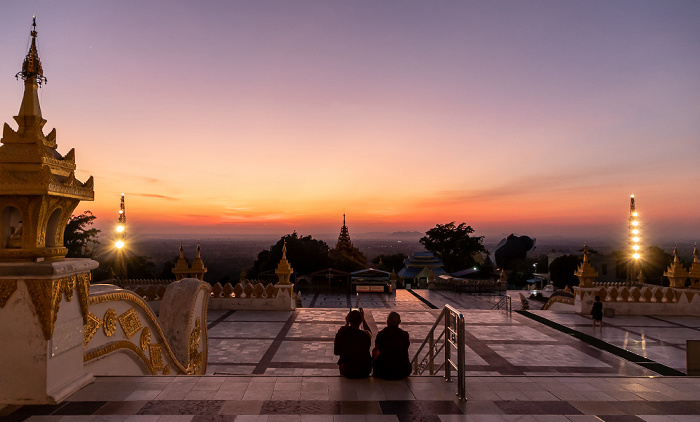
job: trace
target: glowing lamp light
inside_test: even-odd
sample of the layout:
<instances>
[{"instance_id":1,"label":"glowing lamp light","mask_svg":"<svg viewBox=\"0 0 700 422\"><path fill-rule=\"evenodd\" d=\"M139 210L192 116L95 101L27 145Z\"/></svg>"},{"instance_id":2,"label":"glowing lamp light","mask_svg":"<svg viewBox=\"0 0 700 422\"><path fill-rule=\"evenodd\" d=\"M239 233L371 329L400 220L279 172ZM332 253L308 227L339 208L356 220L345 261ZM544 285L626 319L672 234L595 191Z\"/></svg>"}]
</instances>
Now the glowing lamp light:
<instances>
[{"instance_id":1,"label":"glowing lamp light","mask_svg":"<svg viewBox=\"0 0 700 422\"><path fill-rule=\"evenodd\" d=\"M637 221L633 221L632 224L634 226L636 226L640 223Z\"/></svg>"},{"instance_id":2,"label":"glowing lamp light","mask_svg":"<svg viewBox=\"0 0 700 422\"><path fill-rule=\"evenodd\" d=\"M637 212L633 212L632 215L632 216L637 217L638 215L638 213Z\"/></svg>"},{"instance_id":3,"label":"glowing lamp light","mask_svg":"<svg viewBox=\"0 0 700 422\"><path fill-rule=\"evenodd\" d=\"M123 225L118 225L116 229L116 231L120 233L124 232L125 229Z\"/></svg>"},{"instance_id":4,"label":"glowing lamp light","mask_svg":"<svg viewBox=\"0 0 700 422\"><path fill-rule=\"evenodd\" d=\"M638 237L633 237L632 241L633 240L635 242L639 242L640 238Z\"/></svg>"},{"instance_id":5,"label":"glowing lamp light","mask_svg":"<svg viewBox=\"0 0 700 422\"><path fill-rule=\"evenodd\" d=\"M123 248L125 244L124 243L124 242L120 240L115 243L115 246L119 249Z\"/></svg>"},{"instance_id":6,"label":"glowing lamp light","mask_svg":"<svg viewBox=\"0 0 700 422\"><path fill-rule=\"evenodd\" d=\"M637 244L633 245L632 249L636 251L638 251L640 249L639 245L635 245Z\"/></svg>"},{"instance_id":7,"label":"glowing lamp light","mask_svg":"<svg viewBox=\"0 0 700 422\"><path fill-rule=\"evenodd\" d=\"M638 253L634 253L633 256L634 259L638 259L640 258L640 254Z\"/></svg>"},{"instance_id":8,"label":"glowing lamp light","mask_svg":"<svg viewBox=\"0 0 700 422\"><path fill-rule=\"evenodd\" d=\"M632 233L636 235L637 234L639 234L639 230L635 229L631 231L633 232Z\"/></svg>"},{"instance_id":9,"label":"glowing lamp light","mask_svg":"<svg viewBox=\"0 0 700 422\"><path fill-rule=\"evenodd\" d=\"M123 210L119 210L119 214L123 214Z\"/></svg>"}]
</instances>

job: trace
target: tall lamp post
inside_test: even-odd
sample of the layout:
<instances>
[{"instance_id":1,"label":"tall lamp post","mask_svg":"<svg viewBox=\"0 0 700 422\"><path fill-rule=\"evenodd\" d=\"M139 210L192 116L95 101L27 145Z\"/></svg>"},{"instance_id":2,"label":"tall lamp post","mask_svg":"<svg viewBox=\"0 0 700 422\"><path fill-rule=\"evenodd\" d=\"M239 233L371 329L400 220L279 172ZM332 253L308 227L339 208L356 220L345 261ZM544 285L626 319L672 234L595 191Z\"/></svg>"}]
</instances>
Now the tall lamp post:
<instances>
[{"instance_id":1,"label":"tall lamp post","mask_svg":"<svg viewBox=\"0 0 700 422\"><path fill-rule=\"evenodd\" d=\"M626 279L627 284L631 284L636 281L637 274L639 271L639 260L641 259L640 232L640 225L636 208L634 195L631 195L630 202L630 213L628 229L629 233L629 238L630 258L628 261Z\"/></svg>"},{"instance_id":2,"label":"tall lamp post","mask_svg":"<svg viewBox=\"0 0 700 422\"><path fill-rule=\"evenodd\" d=\"M126 241L126 218L125 211L124 192L121 196L120 208L119 212L118 223L116 227L116 238L115 247L117 248L116 269L116 275L119 280L127 281L127 264L124 256Z\"/></svg>"}]
</instances>

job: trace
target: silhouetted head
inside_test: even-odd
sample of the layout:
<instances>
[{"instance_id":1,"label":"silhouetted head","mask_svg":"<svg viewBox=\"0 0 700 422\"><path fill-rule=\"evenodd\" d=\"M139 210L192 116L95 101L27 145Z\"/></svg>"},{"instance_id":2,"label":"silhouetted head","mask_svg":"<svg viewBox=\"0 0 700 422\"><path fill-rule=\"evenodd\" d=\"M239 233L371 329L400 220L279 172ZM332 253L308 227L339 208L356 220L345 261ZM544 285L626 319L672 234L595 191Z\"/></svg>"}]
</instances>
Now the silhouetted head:
<instances>
[{"instance_id":1,"label":"silhouetted head","mask_svg":"<svg viewBox=\"0 0 700 422\"><path fill-rule=\"evenodd\" d=\"M355 327L359 327L362 322L362 314L357 310L353 310L349 312L348 317L348 321L351 326Z\"/></svg>"},{"instance_id":2,"label":"silhouetted head","mask_svg":"<svg viewBox=\"0 0 700 422\"><path fill-rule=\"evenodd\" d=\"M399 325L401 321L400 316L397 312L390 312L387 317L387 326L397 326Z\"/></svg>"},{"instance_id":3,"label":"silhouetted head","mask_svg":"<svg viewBox=\"0 0 700 422\"><path fill-rule=\"evenodd\" d=\"M599 302L601 300L600 297L601 296L595 296L595 301Z\"/></svg>"}]
</instances>

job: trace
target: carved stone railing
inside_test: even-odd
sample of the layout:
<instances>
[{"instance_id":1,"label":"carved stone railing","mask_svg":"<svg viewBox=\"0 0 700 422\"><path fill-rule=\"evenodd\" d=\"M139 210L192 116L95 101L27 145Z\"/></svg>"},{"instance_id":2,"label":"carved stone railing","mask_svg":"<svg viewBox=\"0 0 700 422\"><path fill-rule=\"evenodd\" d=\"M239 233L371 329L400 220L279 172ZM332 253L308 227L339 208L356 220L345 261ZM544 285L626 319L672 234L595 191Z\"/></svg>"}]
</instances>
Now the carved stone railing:
<instances>
[{"instance_id":1,"label":"carved stone railing","mask_svg":"<svg viewBox=\"0 0 700 422\"><path fill-rule=\"evenodd\" d=\"M208 284L195 279L184 279L168 285L161 302L160 316L156 317L150 306L136 293L111 285L91 285L88 302L89 310L84 330L84 369L96 375L155 375L204 374L206 370L208 343L206 323L208 301L211 289Z\"/></svg>"},{"instance_id":2,"label":"carved stone railing","mask_svg":"<svg viewBox=\"0 0 700 422\"><path fill-rule=\"evenodd\" d=\"M227 282L223 287L219 282L212 287L212 293L210 303L211 309L234 309L257 310L292 310L296 308L297 295L293 290L293 284L269 283L266 285L262 283L248 282L244 284L240 282L234 286Z\"/></svg>"},{"instance_id":3,"label":"carved stone railing","mask_svg":"<svg viewBox=\"0 0 700 422\"><path fill-rule=\"evenodd\" d=\"M614 309L616 315L700 315L700 290L692 288L682 288L664 287L652 285L642 285L641 287L613 286L574 287L574 305L576 312L586 315L590 313L595 296L599 296L605 308Z\"/></svg>"}]
</instances>

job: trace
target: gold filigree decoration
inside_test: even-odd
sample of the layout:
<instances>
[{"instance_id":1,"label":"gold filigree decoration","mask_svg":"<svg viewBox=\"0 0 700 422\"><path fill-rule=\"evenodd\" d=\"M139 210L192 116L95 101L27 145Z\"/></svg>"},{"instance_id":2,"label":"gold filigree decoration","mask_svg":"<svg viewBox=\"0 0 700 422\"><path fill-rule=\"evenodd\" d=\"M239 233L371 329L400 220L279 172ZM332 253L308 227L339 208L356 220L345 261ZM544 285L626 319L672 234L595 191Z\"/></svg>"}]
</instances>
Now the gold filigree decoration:
<instances>
[{"instance_id":1,"label":"gold filigree decoration","mask_svg":"<svg viewBox=\"0 0 700 422\"><path fill-rule=\"evenodd\" d=\"M113 342L100 349L84 354L83 362L86 363L90 361L104 356L121 349L128 349L137 355L141 360L144 366L152 375L156 375L146 355L138 346L131 342L126 340L118 340L120 341Z\"/></svg>"},{"instance_id":2,"label":"gold filigree decoration","mask_svg":"<svg viewBox=\"0 0 700 422\"><path fill-rule=\"evenodd\" d=\"M0 308L4 307L7 302L11 296L17 288L17 280L0 280Z\"/></svg>"},{"instance_id":3,"label":"gold filigree decoration","mask_svg":"<svg viewBox=\"0 0 700 422\"><path fill-rule=\"evenodd\" d=\"M199 351L199 345L201 337L201 328L200 319L198 316L195 321L194 328L190 334L188 346L188 363L187 374L197 374L202 370L203 357L203 353Z\"/></svg>"},{"instance_id":4,"label":"gold filigree decoration","mask_svg":"<svg viewBox=\"0 0 700 422\"><path fill-rule=\"evenodd\" d=\"M102 324L102 320L95 315L89 312L88 317L88 322L84 326L84 348L86 348L90 341L97 332Z\"/></svg>"},{"instance_id":5,"label":"gold filigree decoration","mask_svg":"<svg viewBox=\"0 0 700 422\"><path fill-rule=\"evenodd\" d=\"M71 301L73 296L73 292L75 289L77 279L75 276L71 276L64 279L62 284L62 288L63 294L65 294L66 299L69 303Z\"/></svg>"},{"instance_id":6,"label":"gold filigree decoration","mask_svg":"<svg viewBox=\"0 0 700 422\"><path fill-rule=\"evenodd\" d=\"M144 327L141 334L140 339L140 346L143 351L146 351L150 342L151 336L150 328L148 327Z\"/></svg>"},{"instance_id":7,"label":"gold filigree decoration","mask_svg":"<svg viewBox=\"0 0 700 422\"><path fill-rule=\"evenodd\" d=\"M137 313L135 309L132 308L127 311L119 316L118 319L122 328L127 339L130 339L142 326Z\"/></svg>"},{"instance_id":8,"label":"gold filigree decoration","mask_svg":"<svg viewBox=\"0 0 700 422\"><path fill-rule=\"evenodd\" d=\"M89 291L89 287L91 279L91 273L83 273L76 276L76 287L78 295L78 298L84 323L87 323L89 311L88 305Z\"/></svg>"},{"instance_id":9,"label":"gold filigree decoration","mask_svg":"<svg viewBox=\"0 0 700 422\"><path fill-rule=\"evenodd\" d=\"M116 329L116 324L117 320L116 315L116 311L110 307L106 312L104 316L104 324L103 329L106 336L109 337L113 335Z\"/></svg>"},{"instance_id":10,"label":"gold filigree decoration","mask_svg":"<svg viewBox=\"0 0 700 422\"><path fill-rule=\"evenodd\" d=\"M52 336L54 327L58 312L61 299L60 288L61 279L57 280L24 280L36 312L45 340L50 340Z\"/></svg>"},{"instance_id":11,"label":"gold filigree decoration","mask_svg":"<svg viewBox=\"0 0 700 422\"><path fill-rule=\"evenodd\" d=\"M161 348L160 344L149 344L149 352L151 360L151 368L154 373L163 370L164 367L163 362Z\"/></svg>"},{"instance_id":12,"label":"gold filigree decoration","mask_svg":"<svg viewBox=\"0 0 700 422\"><path fill-rule=\"evenodd\" d=\"M170 375L170 367L167 365L165 365L162 372L162 375Z\"/></svg>"},{"instance_id":13,"label":"gold filigree decoration","mask_svg":"<svg viewBox=\"0 0 700 422\"><path fill-rule=\"evenodd\" d=\"M125 290L110 292L101 294L91 295L88 302L90 306L113 301L122 301L129 302L140 308L152 325L155 332L151 333L153 337L158 338L165 339L162 329L158 323L158 320L150 307L138 295L133 292ZM176 368L173 368L177 374L186 374L186 369L182 364L175 356L167 341L163 345L165 355L173 361ZM206 307L202 315L206 318Z\"/></svg>"}]
</instances>

